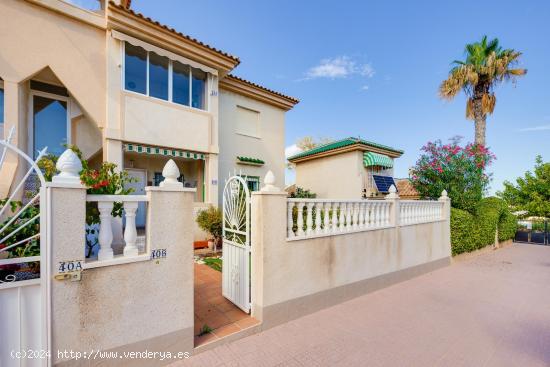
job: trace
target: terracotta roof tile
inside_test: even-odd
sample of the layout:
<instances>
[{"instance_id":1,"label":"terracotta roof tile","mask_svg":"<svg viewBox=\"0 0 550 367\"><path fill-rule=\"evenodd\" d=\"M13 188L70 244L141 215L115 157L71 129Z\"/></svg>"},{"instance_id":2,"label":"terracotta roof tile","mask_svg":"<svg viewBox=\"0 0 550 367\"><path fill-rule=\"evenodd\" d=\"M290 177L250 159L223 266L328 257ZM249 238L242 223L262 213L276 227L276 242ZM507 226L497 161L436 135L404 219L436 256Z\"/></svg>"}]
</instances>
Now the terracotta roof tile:
<instances>
[{"instance_id":1,"label":"terracotta roof tile","mask_svg":"<svg viewBox=\"0 0 550 367\"><path fill-rule=\"evenodd\" d=\"M415 197L415 198L419 197L419 194L412 184L409 179L405 178L406 179L395 179L396 187L398 191L400 197Z\"/></svg>"},{"instance_id":2,"label":"terracotta roof tile","mask_svg":"<svg viewBox=\"0 0 550 367\"><path fill-rule=\"evenodd\" d=\"M196 39L177 31L173 28L169 27L139 13L129 8L131 1L127 1L127 6L117 4L111 0L109 3L112 6L118 9L126 12L134 16L138 17L158 26L176 35L184 38L197 44L220 54L231 59L236 62L235 66L240 63L240 59L237 57L220 50L204 43Z\"/></svg>"},{"instance_id":3,"label":"terracotta roof tile","mask_svg":"<svg viewBox=\"0 0 550 367\"><path fill-rule=\"evenodd\" d=\"M293 97L285 95L279 92L272 90L260 85L236 76L232 74L227 74L226 78L232 79L248 84L251 86L261 89L265 91L279 96L289 100L296 104L299 103L299 100Z\"/></svg>"}]
</instances>

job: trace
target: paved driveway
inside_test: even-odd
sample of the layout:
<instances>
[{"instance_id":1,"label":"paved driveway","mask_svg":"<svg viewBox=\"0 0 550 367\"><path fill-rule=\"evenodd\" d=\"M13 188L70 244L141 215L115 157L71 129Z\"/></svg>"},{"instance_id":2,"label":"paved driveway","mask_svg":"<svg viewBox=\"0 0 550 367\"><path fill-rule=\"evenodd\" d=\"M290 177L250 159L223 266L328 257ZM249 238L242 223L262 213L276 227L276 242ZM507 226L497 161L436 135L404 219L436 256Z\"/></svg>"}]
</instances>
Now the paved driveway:
<instances>
[{"instance_id":1,"label":"paved driveway","mask_svg":"<svg viewBox=\"0 0 550 367\"><path fill-rule=\"evenodd\" d=\"M431 273L355 299L241 340L200 354L176 365L183 366L439 366L550 366L550 247L527 245L514 245Z\"/></svg>"}]
</instances>

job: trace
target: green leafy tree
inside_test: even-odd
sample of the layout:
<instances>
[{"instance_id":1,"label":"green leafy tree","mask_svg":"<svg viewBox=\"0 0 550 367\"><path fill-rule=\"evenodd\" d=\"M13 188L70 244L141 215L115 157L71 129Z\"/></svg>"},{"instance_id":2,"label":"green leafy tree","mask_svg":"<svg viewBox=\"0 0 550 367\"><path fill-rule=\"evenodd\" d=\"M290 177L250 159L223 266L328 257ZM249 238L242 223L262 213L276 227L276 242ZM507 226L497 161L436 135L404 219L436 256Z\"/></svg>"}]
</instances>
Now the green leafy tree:
<instances>
[{"instance_id":1,"label":"green leafy tree","mask_svg":"<svg viewBox=\"0 0 550 367\"><path fill-rule=\"evenodd\" d=\"M443 190L447 191L453 207L471 212L474 212L476 205L482 198L488 187L491 178L485 171L487 166L491 164L495 157L488 149L480 145L471 144L461 147L459 138L453 138L449 144L444 144L439 140L429 142L422 148L423 152L411 171L411 182L422 198L436 198L440 196Z\"/></svg>"},{"instance_id":2,"label":"green leafy tree","mask_svg":"<svg viewBox=\"0 0 550 367\"><path fill-rule=\"evenodd\" d=\"M536 157L536 163L533 172L527 171L523 177L518 177L515 184L505 180L504 185L504 190L496 194L503 199L515 210L526 210L530 216L550 217L550 162L544 162L540 155Z\"/></svg>"},{"instance_id":3,"label":"green leafy tree","mask_svg":"<svg viewBox=\"0 0 550 367\"><path fill-rule=\"evenodd\" d=\"M480 42L467 44L465 48L466 58L463 62L458 60L452 62L454 66L449 73L449 77L440 84L439 91L441 98L452 100L462 89L467 96L466 117L475 121L475 143L485 146L486 124L487 115L493 113L496 102L494 91L495 85L505 81L514 80L519 76L524 76L528 70L515 67L520 59L521 53L512 49L502 49L497 38L488 41L487 36L483 36Z\"/></svg>"}]
</instances>

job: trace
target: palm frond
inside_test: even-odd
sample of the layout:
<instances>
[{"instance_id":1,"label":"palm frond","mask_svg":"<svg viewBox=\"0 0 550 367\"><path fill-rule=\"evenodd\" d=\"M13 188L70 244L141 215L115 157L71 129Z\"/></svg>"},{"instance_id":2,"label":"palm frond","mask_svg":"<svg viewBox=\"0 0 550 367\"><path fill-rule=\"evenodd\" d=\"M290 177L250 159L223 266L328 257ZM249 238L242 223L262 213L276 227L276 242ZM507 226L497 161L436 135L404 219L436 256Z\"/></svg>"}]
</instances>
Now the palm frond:
<instances>
[{"instance_id":1,"label":"palm frond","mask_svg":"<svg viewBox=\"0 0 550 367\"><path fill-rule=\"evenodd\" d=\"M482 112L485 114L492 114L494 110L496 103L496 98L494 94L489 94L485 93L482 97L481 102Z\"/></svg>"}]
</instances>

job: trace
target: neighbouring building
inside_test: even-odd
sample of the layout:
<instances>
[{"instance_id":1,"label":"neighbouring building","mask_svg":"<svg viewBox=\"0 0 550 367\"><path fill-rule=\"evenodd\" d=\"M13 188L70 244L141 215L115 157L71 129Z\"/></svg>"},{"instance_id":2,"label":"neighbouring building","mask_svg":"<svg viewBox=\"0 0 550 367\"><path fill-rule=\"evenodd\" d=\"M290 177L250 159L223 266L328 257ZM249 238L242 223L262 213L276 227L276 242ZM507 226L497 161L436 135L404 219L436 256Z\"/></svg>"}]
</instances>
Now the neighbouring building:
<instances>
[{"instance_id":1,"label":"neighbouring building","mask_svg":"<svg viewBox=\"0 0 550 367\"><path fill-rule=\"evenodd\" d=\"M241 62L238 58L176 31L130 9L130 0L98 1L94 9L85 9L62 0L3 0L0 4L0 100L0 138L7 137L12 130L11 143L32 156L47 145L49 153L60 154L67 143L77 145L92 165L99 166L102 161L113 162L139 180L133 185L137 193L142 193L145 186L158 184L162 179L162 169L168 159L173 158L181 173L180 179L186 187L196 187L196 202L220 204L224 182L229 174L237 173L247 177L249 188L256 190L267 171L272 170L282 186L284 182L285 157L284 152L285 113L294 107L298 100L229 74ZM7 196L17 178L26 172L23 162L7 161L0 173L0 198ZM137 215L138 226L145 217Z\"/></svg>"},{"instance_id":2,"label":"neighbouring building","mask_svg":"<svg viewBox=\"0 0 550 367\"><path fill-rule=\"evenodd\" d=\"M358 138L350 137L319 146L297 154L287 159L295 165L296 186L307 189L316 194L318 198L330 198L347 199L370 198L380 197L387 193L390 186L395 184L393 177L394 160L402 155L404 151Z\"/></svg>"}]
</instances>

